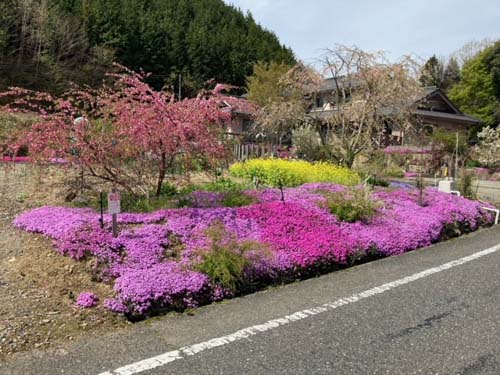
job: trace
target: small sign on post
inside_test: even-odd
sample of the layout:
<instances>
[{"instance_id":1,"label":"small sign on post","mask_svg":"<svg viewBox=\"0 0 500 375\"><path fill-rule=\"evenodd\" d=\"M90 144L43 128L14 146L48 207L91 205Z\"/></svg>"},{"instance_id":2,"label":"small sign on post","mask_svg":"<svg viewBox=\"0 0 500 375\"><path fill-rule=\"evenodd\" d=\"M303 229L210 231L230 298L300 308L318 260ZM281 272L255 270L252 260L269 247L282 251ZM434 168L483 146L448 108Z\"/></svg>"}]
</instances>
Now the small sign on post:
<instances>
[{"instance_id":1,"label":"small sign on post","mask_svg":"<svg viewBox=\"0 0 500 375\"><path fill-rule=\"evenodd\" d=\"M120 203L120 193L114 190L110 193L108 193L108 213L112 215L112 225L113 237L117 237L118 235L117 222L117 214L121 212Z\"/></svg>"}]
</instances>

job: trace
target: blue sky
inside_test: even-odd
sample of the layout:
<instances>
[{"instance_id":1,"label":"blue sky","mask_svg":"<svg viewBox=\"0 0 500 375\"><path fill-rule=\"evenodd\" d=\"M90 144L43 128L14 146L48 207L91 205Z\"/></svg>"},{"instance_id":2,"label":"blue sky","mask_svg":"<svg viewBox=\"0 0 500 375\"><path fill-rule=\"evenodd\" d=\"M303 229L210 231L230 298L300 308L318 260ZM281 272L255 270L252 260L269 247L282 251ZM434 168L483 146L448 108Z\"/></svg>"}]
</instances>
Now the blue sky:
<instances>
[{"instance_id":1,"label":"blue sky","mask_svg":"<svg viewBox=\"0 0 500 375\"><path fill-rule=\"evenodd\" d=\"M321 54L321 50L337 43L355 45L367 50L386 50L393 58L412 53L423 58L427 58L434 54L445 57L458 49L467 42L487 38L500 38L500 0L494 0L316 0L223 0L240 8L245 12L249 9L257 21L266 28L275 32L283 43L291 47L299 58L310 63Z\"/></svg>"}]
</instances>

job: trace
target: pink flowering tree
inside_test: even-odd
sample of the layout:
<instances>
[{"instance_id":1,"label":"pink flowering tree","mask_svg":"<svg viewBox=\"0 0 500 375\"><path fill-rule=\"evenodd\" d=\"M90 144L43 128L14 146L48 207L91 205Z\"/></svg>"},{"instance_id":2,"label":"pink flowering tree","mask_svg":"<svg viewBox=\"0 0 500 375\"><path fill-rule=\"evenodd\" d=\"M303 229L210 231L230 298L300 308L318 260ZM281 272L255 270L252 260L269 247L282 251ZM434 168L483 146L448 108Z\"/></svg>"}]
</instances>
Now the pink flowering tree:
<instances>
[{"instance_id":1,"label":"pink flowering tree","mask_svg":"<svg viewBox=\"0 0 500 375\"><path fill-rule=\"evenodd\" d=\"M222 139L224 121L229 120L231 114L222 108L220 91L205 93L196 98L178 101L169 93L154 90L144 81L146 75L127 71L126 73L111 75L112 83L98 90L73 90L56 99L49 94L33 92L21 89L13 89L0 95L3 100L9 99L10 104L3 110L12 111L35 112L40 118L11 147L14 152L22 146L27 146L31 157L38 163L45 163L56 158L65 160L68 166L78 167L92 176L112 183L134 194L148 195L152 190L158 196L168 173L174 165L181 164L182 170L189 170L195 161L212 164L228 156L227 150Z\"/></svg>"}]
</instances>

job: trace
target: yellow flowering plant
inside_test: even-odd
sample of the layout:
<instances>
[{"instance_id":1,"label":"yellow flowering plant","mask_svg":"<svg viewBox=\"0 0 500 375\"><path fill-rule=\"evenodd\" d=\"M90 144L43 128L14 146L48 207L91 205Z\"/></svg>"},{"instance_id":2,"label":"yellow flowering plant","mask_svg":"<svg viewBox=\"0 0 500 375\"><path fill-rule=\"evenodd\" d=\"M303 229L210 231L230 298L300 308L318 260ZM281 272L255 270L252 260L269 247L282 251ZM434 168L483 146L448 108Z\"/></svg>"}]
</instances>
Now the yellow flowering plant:
<instances>
[{"instance_id":1,"label":"yellow flowering plant","mask_svg":"<svg viewBox=\"0 0 500 375\"><path fill-rule=\"evenodd\" d=\"M291 187L314 182L327 182L350 186L356 185L360 183L360 178L357 173L345 167L326 162L320 162L312 163L300 160L272 159L252 159L245 162L236 163L231 166L230 172L233 176L242 178L269 186L278 187Z\"/></svg>"}]
</instances>

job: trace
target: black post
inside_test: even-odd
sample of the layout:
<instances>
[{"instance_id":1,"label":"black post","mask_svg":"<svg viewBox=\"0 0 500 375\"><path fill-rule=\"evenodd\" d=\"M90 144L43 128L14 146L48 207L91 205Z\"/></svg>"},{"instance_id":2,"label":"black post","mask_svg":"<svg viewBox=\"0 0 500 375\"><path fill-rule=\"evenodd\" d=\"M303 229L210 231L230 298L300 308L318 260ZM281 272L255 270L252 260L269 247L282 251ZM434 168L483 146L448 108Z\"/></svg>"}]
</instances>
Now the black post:
<instances>
[{"instance_id":1,"label":"black post","mask_svg":"<svg viewBox=\"0 0 500 375\"><path fill-rule=\"evenodd\" d=\"M112 229L113 237L118 237L118 231L117 218L117 214L112 214Z\"/></svg>"},{"instance_id":2,"label":"black post","mask_svg":"<svg viewBox=\"0 0 500 375\"><path fill-rule=\"evenodd\" d=\"M280 181L279 188L279 189L281 193L281 200L284 205L285 203L285 199L283 187L283 185Z\"/></svg>"},{"instance_id":3,"label":"black post","mask_svg":"<svg viewBox=\"0 0 500 375\"><path fill-rule=\"evenodd\" d=\"M104 227L103 212L103 193L101 190L100 195L100 220L99 218L101 229L105 228Z\"/></svg>"}]
</instances>

